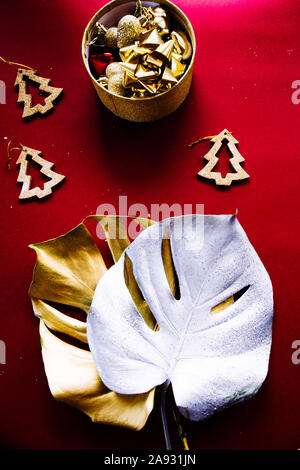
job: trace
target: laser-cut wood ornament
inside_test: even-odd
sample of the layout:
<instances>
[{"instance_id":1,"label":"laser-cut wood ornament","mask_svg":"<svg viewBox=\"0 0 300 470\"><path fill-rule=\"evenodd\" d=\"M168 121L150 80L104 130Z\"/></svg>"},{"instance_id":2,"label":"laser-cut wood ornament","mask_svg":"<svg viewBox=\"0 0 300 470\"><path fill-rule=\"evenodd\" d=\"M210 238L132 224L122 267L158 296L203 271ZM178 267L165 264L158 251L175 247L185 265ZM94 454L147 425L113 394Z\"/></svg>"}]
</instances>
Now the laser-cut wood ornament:
<instances>
[{"instance_id":1,"label":"laser-cut wood ornament","mask_svg":"<svg viewBox=\"0 0 300 470\"><path fill-rule=\"evenodd\" d=\"M209 162L206 165L198 174L203 178L215 180L216 185L230 186L233 181L238 181L246 179L251 176L241 167L240 163L244 162L245 160L239 152L236 146L239 143L226 128L216 136L210 139L214 144L209 151L204 157ZM236 173L227 173L225 177L223 178L221 173L212 171L220 159L216 155L221 148L224 140L227 140L227 145L233 157L229 160Z\"/></svg>"},{"instance_id":2,"label":"laser-cut wood ornament","mask_svg":"<svg viewBox=\"0 0 300 470\"><path fill-rule=\"evenodd\" d=\"M19 197L19 199L28 199L36 196L41 199L52 194L52 189L64 180L66 177L51 170L54 164L48 161L41 157L41 152L30 148L25 146L21 146L21 152L17 161L17 165L20 165L19 175L18 176L17 181L23 183ZM41 166L40 172L44 175L49 178L49 181L45 182L43 190L38 187L30 188L32 177L27 174L28 164L27 155L31 156L32 160Z\"/></svg>"},{"instance_id":3,"label":"laser-cut wood ornament","mask_svg":"<svg viewBox=\"0 0 300 470\"><path fill-rule=\"evenodd\" d=\"M44 114L51 110L54 106L53 102L60 96L63 91L63 88L56 88L49 85L51 80L46 78L41 77L37 75L36 71L32 70L28 70L19 68L18 71L15 83L15 86L19 87L18 103L24 103L24 107L23 111L22 118L26 118L32 116L37 113ZM28 93L26 89L27 85L25 78L29 79L28 80L39 84L39 90L50 94L45 99L45 104L43 105L39 103L32 107L32 95Z\"/></svg>"}]
</instances>

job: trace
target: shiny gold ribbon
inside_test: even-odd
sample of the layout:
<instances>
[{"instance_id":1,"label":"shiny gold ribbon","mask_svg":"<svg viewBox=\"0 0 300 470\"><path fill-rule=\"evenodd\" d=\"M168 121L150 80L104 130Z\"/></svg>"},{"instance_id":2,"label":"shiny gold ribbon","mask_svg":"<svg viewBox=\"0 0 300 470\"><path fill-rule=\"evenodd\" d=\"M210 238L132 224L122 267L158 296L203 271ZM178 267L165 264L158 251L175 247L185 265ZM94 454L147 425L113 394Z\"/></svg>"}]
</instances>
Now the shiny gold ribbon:
<instances>
[{"instance_id":1,"label":"shiny gold ribbon","mask_svg":"<svg viewBox=\"0 0 300 470\"><path fill-rule=\"evenodd\" d=\"M12 66L17 66L23 68L30 69L28 70L36 71L36 70L29 66L15 62L7 60L0 56L0 60L5 63Z\"/></svg>"},{"instance_id":2,"label":"shiny gold ribbon","mask_svg":"<svg viewBox=\"0 0 300 470\"><path fill-rule=\"evenodd\" d=\"M23 149L23 145L21 143L14 139L12 139L8 142L7 149L7 156L8 154L7 167L9 171L11 168L12 155L11 155L13 150L21 150ZM13 147L12 146L12 145L17 145Z\"/></svg>"},{"instance_id":3,"label":"shiny gold ribbon","mask_svg":"<svg viewBox=\"0 0 300 470\"><path fill-rule=\"evenodd\" d=\"M189 148L191 148L198 144L199 143L206 141L211 140L217 136L215 135L211 136L207 136L199 139L195 141L188 145ZM232 134L232 132L227 132L227 134Z\"/></svg>"}]
</instances>

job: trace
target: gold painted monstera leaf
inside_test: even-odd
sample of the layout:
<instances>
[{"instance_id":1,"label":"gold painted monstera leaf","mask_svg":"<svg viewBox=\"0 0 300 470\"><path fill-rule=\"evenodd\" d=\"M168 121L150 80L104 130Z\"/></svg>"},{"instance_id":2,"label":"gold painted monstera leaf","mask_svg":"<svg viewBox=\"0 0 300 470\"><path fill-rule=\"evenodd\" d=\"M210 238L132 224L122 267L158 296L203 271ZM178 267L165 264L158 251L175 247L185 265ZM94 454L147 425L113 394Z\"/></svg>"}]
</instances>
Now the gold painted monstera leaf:
<instances>
[{"instance_id":1,"label":"gold painted monstera leaf","mask_svg":"<svg viewBox=\"0 0 300 470\"><path fill-rule=\"evenodd\" d=\"M87 346L86 321L81 321L62 312L62 306L76 307L87 314L98 282L107 269L103 259L87 228L82 223L66 234L46 242L30 245L37 252L37 260L29 293L35 314L40 320L40 333L43 359L49 386L54 398L75 407L86 414L95 422L124 426L139 431L145 424L153 408L154 396L154 389L146 393L135 395L122 395L109 390L103 383L98 373L90 351L60 339L55 332L63 333ZM90 216L102 225L115 263L130 243L124 226L118 217ZM128 289L146 322L155 329L155 322L136 286L132 272L128 265L127 276ZM136 222L144 228L153 222L143 219L136 219ZM116 233L112 233L110 227L117 227ZM169 278L172 279L172 271Z\"/></svg>"}]
</instances>

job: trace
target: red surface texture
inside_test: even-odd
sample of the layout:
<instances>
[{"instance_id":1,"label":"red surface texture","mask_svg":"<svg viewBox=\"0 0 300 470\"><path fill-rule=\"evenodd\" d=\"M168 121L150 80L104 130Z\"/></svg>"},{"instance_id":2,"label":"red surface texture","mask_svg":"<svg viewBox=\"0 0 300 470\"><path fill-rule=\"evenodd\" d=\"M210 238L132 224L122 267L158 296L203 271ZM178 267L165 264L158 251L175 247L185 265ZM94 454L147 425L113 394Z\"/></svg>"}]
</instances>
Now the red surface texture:
<instances>
[{"instance_id":1,"label":"red surface texture","mask_svg":"<svg viewBox=\"0 0 300 470\"><path fill-rule=\"evenodd\" d=\"M164 449L159 413L156 408L143 431L137 433L122 429L93 424L81 413L53 399L48 388L41 357L37 319L33 315L28 293L36 254L27 245L61 235L77 225L86 215L93 214L101 203L117 204L119 196L127 195L129 204L143 203L150 209L153 203L204 204L206 214L233 213L238 208L240 221L268 271L273 282L275 305L273 342L269 375L256 397L221 414L205 423L186 423L191 449L297 449L299 445L299 366L292 362L292 343L299 338L299 194L300 150L299 141L300 105L292 103L292 83L300 77L299 0L179 0L175 1L192 22L198 42L193 84L189 97L177 112L161 121L147 124L134 124L115 118L99 101L81 60L81 41L84 29L91 17L105 2L101 0L16 0L2 5L0 34L1 56L35 67L42 77L51 77L53 86L64 87L64 95L50 116L23 122L14 84L17 69L0 62L0 79L6 84L6 104L0 104L1 187L1 260L0 339L6 343L6 365L0 365L0 444L2 448L41 449ZM66 181L45 201L20 202L16 168L8 172L5 165L7 141L13 137L25 145L42 151L45 158L56 163L55 169L66 176ZM207 142L188 150L187 145L197 138L218 133L226 127L240 141L239 150L246 160L244 168L251 176L250 180L223 191L196 177L203 165L203 156L211 146ZM40 182L35 172L34 184Z\"/></svg>"}]
</instances>

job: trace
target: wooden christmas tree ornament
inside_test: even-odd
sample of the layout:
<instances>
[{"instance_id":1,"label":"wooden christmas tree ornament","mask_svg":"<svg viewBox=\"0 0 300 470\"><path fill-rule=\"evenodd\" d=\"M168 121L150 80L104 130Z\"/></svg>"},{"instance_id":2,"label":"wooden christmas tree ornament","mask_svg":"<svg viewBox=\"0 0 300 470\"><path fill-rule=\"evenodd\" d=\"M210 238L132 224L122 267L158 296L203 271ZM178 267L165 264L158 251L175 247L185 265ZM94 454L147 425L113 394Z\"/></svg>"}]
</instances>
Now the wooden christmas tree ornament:
<instances>
[{"instance_id":1,"label":"wooden christmas tree ornament","mask_svg":"<svg viewBox=\"0 0 300 470\"><path fill-rule=\"evenodd\" d=\"M239 143L226 128L221 133L209 139L214 143L209 152L203 157L209 162L206 165L198 174L203 178L215 180L216 185L230 186L232 182L246 179L250 177L250 175L244 171L240 164L245 161L245 160L239 152L236 146ZM216 172L212 171L220 159L216 156L226 139L227 145L233 157L229 160L236 173L227 173L225 177L223 178L220 172ZM198 141L207 140L207 138L198 140Z\"/></svg>"},{"instance_id":2,"label":"wooden christmas tree ornament","mask_svg":"<svg viewBox=\"0 0 300 470\"><path fill-rule=\"evenodd\" d=\"M37 113L44 114L46 113L54 107L53 102L60 96L63 91L63 88L56 88L49 85L51 79L44 78L37 75L36 71L32 70L28 70L19 68L18 71L15 83L15 86L19 87L18 103L24 103L24 108L22 117L25 118L29 117ZM45 105L37 104L32 107L32 95L26 92L26 79L39 84L39 90L49 94L45 99Z\"/></svg>"},{"instance_id":3,"label":"wooden christmas tree ornament","mask_svg":"<svg viewBox=\"0 0 300 470\"><path fill-rule=\"evenodd\" d=\"M65 179L66 177L51 170L54 164L46 160L41 157L41 152L24 146L22 146L22 150L17 161L17 165L20 165L19 175L17 181L23 183L19 199L28 199L36 196L40 199L50 195L52 193L52 189ZM44 188L42 189L38 187L30 188L31 182L31 176L27 174L27 170L29 161L27 159L27 155L31 156L32 160L41 166L41 173L50 179L44 184Z\"/></svg>"}]
</instances>

